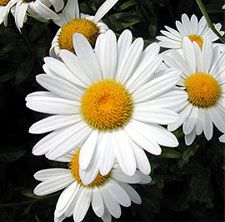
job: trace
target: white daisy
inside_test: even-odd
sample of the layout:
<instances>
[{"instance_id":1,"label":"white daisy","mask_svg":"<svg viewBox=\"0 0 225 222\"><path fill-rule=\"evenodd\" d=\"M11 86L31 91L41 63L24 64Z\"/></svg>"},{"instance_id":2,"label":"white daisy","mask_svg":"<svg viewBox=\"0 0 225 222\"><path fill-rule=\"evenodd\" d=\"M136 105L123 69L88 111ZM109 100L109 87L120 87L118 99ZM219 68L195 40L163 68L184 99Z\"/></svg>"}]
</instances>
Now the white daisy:
<instances>
[{"instance_id":1,"label":"white daisy","mask_svg":"<svg viewBox=\"0 0 225 222\"><path fill-rule=\"evenodd\" d=\"M54 22L61 28L57 32L52 42L52 45L50 51L50 56L54 57L58 57L61 49L66 49L74 52L73 41L73 34L77 32L83 34L88 40L92 46L94 46L97 38L100 33L103 33L108 30L107 25L100 21L103 17L119 0L106 0L96 13L94 17L86 14L80 13L79 9L78 0L68 0L67 4L60 15L61 19Z\"/></svg>"},{"instance_id":2,"label":"white daisy","mask_svg":"<svg viewBox=\"0 0 225 222\"><path fill-rule=\"evenodd\" d=\"M225 3L222 8L223 9L225 9Z\"/></svg>"},{"instance_id":3,"label":"white daisy","mask_svg":"<svg viewBox=\"0 0 225 222\"><path fill-rule=\"evenodd\" d=\"M225 134L223 135L219 138L219 140L220 142L225 143Z\"/></svg>"},{"instance_id":4,"label":"white daisy","mask_svg":"<svg viewBox=\"0 0 225 222\"><path fill-rule=\"evenodd\" d=\"M154 73L163 61L159 55L159 47L157 43L151 44L143 51L143 38L137 38L132 44L132 33L126 29L117 40L115 34L110 30L97 38L95 50L93 50L90 44L84 36L78 33L74 34L76 55L66 50L61 51L62 62L50 57L44 59L45 63L43 67L46 73L37 76L38 83L51 92L36 92L26 96L27 107L36 111L55 115L47 118L36 123L30 128L30 132L38 134L53 131L34 146L32 154L39 155L45 154L47 158L54 160L79 146L81 147L80 164L83 170L91 169L97 159L99 169L102 175L106 175L110 170L116 158L121 168L127 174L132 176L137 168L144 173L149 174L150 170L149 162L143 149L158 156L161 152L160 145L171 147L176 147L179 143L174 135L158 124L164 125L177 121L178 115L169 108L178 105L187 100L186 92L173 88L179 80L180 71L173 69L164 70L159 77L155 78ZM81 177L85 183L88 178Z\"/></svg>"},{"instance_id":5,"label":"white daisy","mask_svg":"<svg viewBox=\"0 0 225 222\"><path fill-rule=\"evenodd\" d=\"M93 182L88 185L84 185L81 180L79 174L81 174L79 167L79 150L72 156L67 155L66 159L70 160L69 169L57 168L41 170L36 173L34 177L41 182L34 190L34 194L41 196L50 194L58 191L64 189L58 199L54 215L54 222L61 222L67 217L73 216L74 222L79 222L83 220L90 206L92 206L94 213L104 221L111 221L111 217L119 218L121 215L121 205L128 208L132 203L141 204L141 199L138 194L128 183L135 183L145 184L150 183L151 179L149 176L143 174L137 170L133 176L128 176L121 171L119 167L115 164L112 169L107 175L103 176L99 173L95 174Z\"/></svg>"},{"instance_id":6,"label":"white daisy","mask_svg":"<svg viewBox=\"0 0 225 222\"><path fill-rule=\"evenodd\" d=\"M213 47L211 40L207 37L204 41L202 51L197 43L192 43L190 39L186 37L183 42L183 56L176 51L172 51L164 56L164 60L168 67L178 68L182 71L181 80L179 84L181 89L188 94L188 99L180 106L176 107L176 111L180 114L179 120L175 123L167 125L169 130L175 130L183 124L183 132L184 130L186 144L189 145L194 141L195 137L203 132L208 141L213 137L213 123L221 132L225 132L225 105L223 101L225 94L225 52L220 50L219 47Z\"/></svg>"},{"instance_id":7,"label":"white daisy","mask_svg":"<svg viewBox=\"0 0 225 222\"><path fill-rule=\"evenodd\" d=\"M51 6L53 6L57 13L59 11L63 8L64 4L64 0L0 0L0 24L3 20L5 25L7 25L7 19L9 11L11 10L14 17L15 17L15 21L16 25L19 30L23 27L24 22L26 22L27 16L31 16L39 20L44 21L51 19L57 20L59 17L55 12L50 9Z\"/></svg>"},{"instance_id":8,"label":"white daisy","mask_svg":"<svg viewBox=\"0 0 225 222\"><path fill-rule=\"evenodd\" d=\"M159 43L161 47L167 48L180 49L182 48L182 44L183 38L187 37L193 42L195 42L202 48L203 43L206 37L209 37L211 40L213 42L219 39L215 33L209 28L206 21L204 17L202 17L199 22L198 19L195 15L191 15L191 19L190 20L186 14L182 14L181 21L176 21L176 24L177 30L174 29L167 26L164 27L168 30L167 31L163 31L162 29L161 33L165 36L161 36L155 37L160 41ZM224 32L220 31L222 25L219 23L215 25L215 27L223 36Z\"/></svg>"}]
</instances>

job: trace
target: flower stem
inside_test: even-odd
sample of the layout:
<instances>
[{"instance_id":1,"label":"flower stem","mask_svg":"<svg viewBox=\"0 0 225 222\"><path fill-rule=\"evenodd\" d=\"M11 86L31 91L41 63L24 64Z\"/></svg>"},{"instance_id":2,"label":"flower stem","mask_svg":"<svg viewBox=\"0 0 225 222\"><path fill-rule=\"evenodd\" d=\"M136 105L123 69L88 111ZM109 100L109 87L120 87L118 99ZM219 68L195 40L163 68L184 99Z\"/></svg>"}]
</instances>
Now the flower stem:
<instances>
[{"instance_id":1,"label":"flower stem","mask_svg":"<svg viewBox=\"0 0 225 222\"><path fill-rule=\"evenodd\" d=\"M211 29L219 38L221 42L225 44L225 39L216 29L209 16L203 3L202 0L196 0L196 2L198 5L198 6L206 20L208 25Z\"/></svg>"}]
</instances>

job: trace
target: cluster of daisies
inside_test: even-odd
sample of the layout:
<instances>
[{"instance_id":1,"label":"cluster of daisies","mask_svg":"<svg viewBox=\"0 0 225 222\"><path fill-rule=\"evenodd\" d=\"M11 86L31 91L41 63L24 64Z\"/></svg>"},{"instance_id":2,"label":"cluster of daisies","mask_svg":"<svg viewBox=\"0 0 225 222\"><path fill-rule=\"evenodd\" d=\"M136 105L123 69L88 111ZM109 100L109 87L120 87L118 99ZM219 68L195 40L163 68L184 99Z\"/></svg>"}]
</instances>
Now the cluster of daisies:
<instances>
[{"instance_id":1,"label":"cluster of daisies","mask_svg":"<svg viewBox=\"0 0 225 222\"><path fill-rule=\"evenodd\" d=\"M142 37L134 39L130 30L124 30L118 38L101 20L110 9L116 4L119 0L106 0L93 17L80 12L77 0L69 0L65 2L61 0L0 0L0 22L7 25L9 11L15 18L15 23L19 30L26 21L28 16L44 21L52 20L59 28L54 38L49 52L50 56L44 58L43 73L36 76L36 81L48 91L40 91L29 94L26 98L26 106L35 111L48 114L50 116L32 125L29 132L35 134L49 133L34 146L33 155L44 155L51 160L68 163L67 168L53 168L39 171L33 176L41 182L34 190L35 194L41 196L53 193L63 189L57 203L54 215L54 222L61 222L67 217L73 216L75 222L82 221L91 205L95 214L104 221L111 221L111 217L119 218L121 214L121 206L129 207L132 203L141 204L141 199L137 192L128 184L147 184L151 182L150 174L151 168L146 152L155 155L161 155L161 146L168 147L178 147L178 141L172 132L182 126L187 146L192 144L197 135L204 134L207 140L212 139L214 126L224 134L218 139L225 143L225 51L223 45L212 43L218 39L208 26L204 17L199 20L193 14L190 19L183 13L181 20L176 22L177 31L165 25L166 31L161 31L162 35L157 37L160 43L153 43L145 47ZM216 24L215 28L223 35L220 24ZM160 46L169 49L160 54Z\"/></svg>"}]
</instances>

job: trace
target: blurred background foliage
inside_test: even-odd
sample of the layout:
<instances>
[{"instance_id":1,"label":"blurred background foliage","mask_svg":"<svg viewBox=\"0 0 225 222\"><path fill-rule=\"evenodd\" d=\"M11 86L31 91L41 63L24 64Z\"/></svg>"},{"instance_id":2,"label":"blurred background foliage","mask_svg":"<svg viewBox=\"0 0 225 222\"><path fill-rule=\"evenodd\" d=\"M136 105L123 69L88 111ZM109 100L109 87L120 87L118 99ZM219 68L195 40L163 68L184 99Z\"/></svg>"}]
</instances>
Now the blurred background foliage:
<instances>
[{"instance_id":1,"label":"blurred background foliage","mask_svg":"<svg viewBox=\"0 0 225 222\"><path fill-rule=\"evenodd\" d=\"M13 221L28 222L44 222L53 221L53 215L58 193L44 197L37 197L31 193L37 184L32 175L37 171L44 168L61 166L62 164L49 161L43 157L36 157L31 154L32 146L43 136L32 135L28 133L29 126L36 121L43 118L43 114L32 112L26 108L24 99L27 94L36 90L40 90L40 86L35 82L35 76L42 72L43 57L48 55L51 42L58 28L54 23L41 23L30 18L22 30L23 36L19 33L15 26L13 18L9 17L9 27L0 26L0 125L1 132L0 149L0 221L5 222ZM149 155L152 168L152 184L143 186L135 186L144 201L140 206L134 205L130 208L124 208L120 221L224 221L225 176L225 145L218 142L219 133L214 130L214 139L209 142L203 137L198 137L194 144L189 147L185 146L182 132L178 130L176 134L180 142L179 148L173 149L164 148L161 157ZM119 34L126 28L131 29L135 37L142 36L147 44L153 42L165 24L174 27L175 20L180 20L182 12L190 15L194 13L200 18L201 14L194 0L121 0L104 19L110 28ZM203 0L213 22L221 22L225 29L224 12L220 9L225 2L221 0ZM92 15L104 0L80 0L81 11ZM91 210L86 217L86 221L98 221Z\"/></svg>"}]
</instances>

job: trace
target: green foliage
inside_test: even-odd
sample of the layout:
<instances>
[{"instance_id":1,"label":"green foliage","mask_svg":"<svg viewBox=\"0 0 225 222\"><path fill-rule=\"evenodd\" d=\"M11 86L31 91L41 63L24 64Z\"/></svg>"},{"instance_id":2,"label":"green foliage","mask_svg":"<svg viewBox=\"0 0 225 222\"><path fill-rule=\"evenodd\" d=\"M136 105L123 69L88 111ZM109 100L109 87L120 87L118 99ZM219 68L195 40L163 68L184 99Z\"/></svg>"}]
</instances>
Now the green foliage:
<instances>
[{"instance_id":1,"label":"green foliage","mask_svg":"<svg viewBox=\"0 0 225 222\"><path fill-rule=\"evenodd\" d=\"M51 42L58 28L52 23L41 23L29 18L22 31L22 36L16 28L11 16L7 29L1 24L0 29L0 63L1 67L0 78L0 114L1 131L0 154L0 215L1 221L40 222L53 221L54 209L59 193L44 197L36 197L32 191L37 184L33 177L34 172L48 167L57 166L57 163L51 162L42 157L36 157L31 154L32 147L39 138L28 134L29 125L43 117L43 115L30 111L26 108L24 98L28 93L41 89L35 81L35 76L42 72L43 57L48 55ZM225 165L224 161L225 153L225 146L218 142L219 132L214 132L214 139L209 142L203 136L197 138L196 142L188 148L184 143L182 130L176 130L175 135L180 139L180 146L176 148L164 148L161 156L148 155L152 168L152 184L136 187L144 202L139 206L133 204L131 208L123 209L121 221L224 221L224 196L225 186L224 181ZM128 28L133 32L135 37L142 36L147 44L153 42L165 24L174 27L175 20L179 20L182 13L190 14L196 13L200 19L201 15L194 0L121 0L104 19L108 26L118 34ZM204 0L206 7L214 23L220 22L224 24L222 7L223 0ZM102 4L103 0L81 0L80 4L83 12L93 15L97 8ZM91 211L87 221L97 221Z\"/></svg>"}]
</instances>

